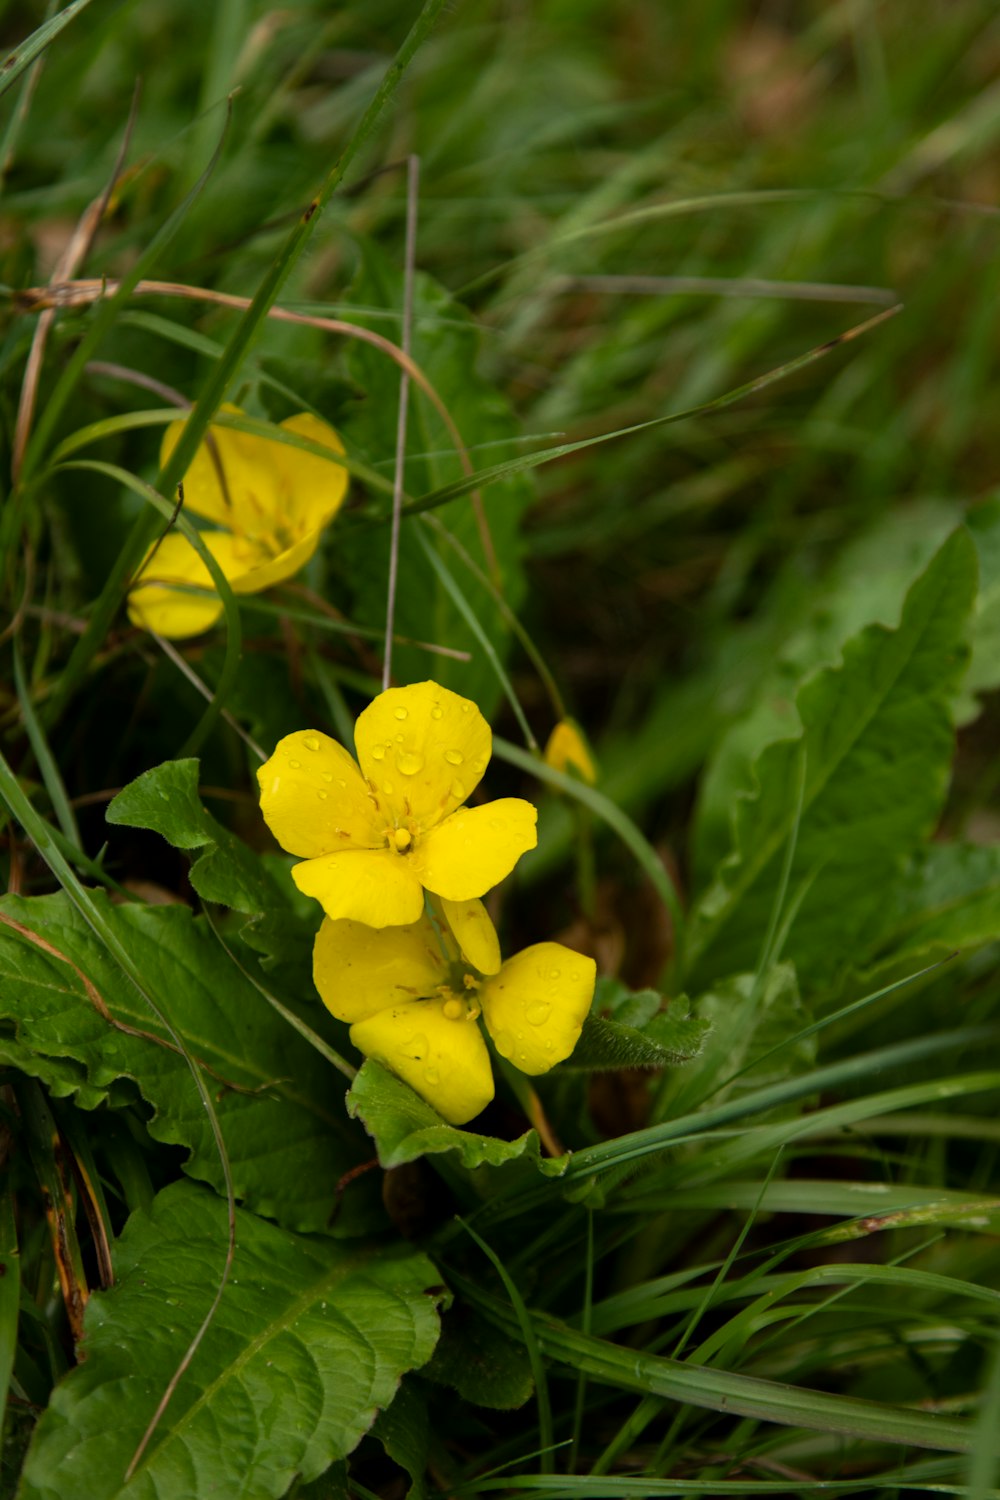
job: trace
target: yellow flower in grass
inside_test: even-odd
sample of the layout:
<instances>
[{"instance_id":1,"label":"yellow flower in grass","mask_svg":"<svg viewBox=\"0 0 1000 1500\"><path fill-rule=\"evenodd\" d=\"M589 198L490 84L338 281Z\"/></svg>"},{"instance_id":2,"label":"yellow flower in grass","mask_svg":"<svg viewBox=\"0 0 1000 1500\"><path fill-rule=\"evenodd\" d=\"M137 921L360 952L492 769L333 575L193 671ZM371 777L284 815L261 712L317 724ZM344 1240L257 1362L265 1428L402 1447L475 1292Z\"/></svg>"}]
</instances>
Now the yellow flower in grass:
<instances>
[{"instance_id":1,"label":"yellow flower in grass","mask_svg":"<svg viewBox=\"0 0 1000 1500\"><path fill-rule=\"evenodd\" d=\"M284 443L212 425L210 438L199 446L184 479L185 509L213 523L219 530L203 530L200 537L237 593L257 593L296 574L313 555L323 529L339 508L347 490L347 471L342 465ZM172 530L152 550L128 599L128 614L134 624L167 637L179 638L199 634L217 622L223 609L207 566L182 533ZM342 455L345 449L334 429L306 412L280 423L283 429ZM185 424L178 420L167 427L161 449L161 464L166 462L181 436ZM237 408L227 404L221 410L242 416Z\"/></svg>"},{"instance_id":2,"label":"yellow flower in grass","mask_svg":"<svg viewBox=\"0 0 1000 1500\"><path fill-rule=\"evenodd\" d=\"M281 846L304 861L291 871L299 890L319 900L329 918L348 918L378 928L415 923L424 909L424 888L449 901L464 901L481 896L509 873L522 853L536 845L536 809L522 799L506 798L472 808L462 806L478 784L491 755L492 741L489 726L473 703L431 681L383 692L359 715L354 732L358 763L340 744L316 730L298 731L283 738L259 773L262 814Z\"/></svg>"},{"instance_id":3,"label":"yellow flower in grass","mask_svg":"<svg viewBox=\"0 0 1000 1500\"><path fill-rule=\"evenodd\" d=\"M475 1116L493 1099L494 1087L489 1053L477 1021L481 1015L499 1053L525 1074L542 1074L572 1053L592 1001L596 972L595 962L557 943L543 941L502 962L495 932L481 901L439 903L449 925L438 929L426 914L414 924L380 931L353 921L324 919L314 947L314 980L323 1001L337 1018L351 1024L351 1040L360 1051L396 1073L453 1125L462 1125Z\"/></svg>"}]
</instances>

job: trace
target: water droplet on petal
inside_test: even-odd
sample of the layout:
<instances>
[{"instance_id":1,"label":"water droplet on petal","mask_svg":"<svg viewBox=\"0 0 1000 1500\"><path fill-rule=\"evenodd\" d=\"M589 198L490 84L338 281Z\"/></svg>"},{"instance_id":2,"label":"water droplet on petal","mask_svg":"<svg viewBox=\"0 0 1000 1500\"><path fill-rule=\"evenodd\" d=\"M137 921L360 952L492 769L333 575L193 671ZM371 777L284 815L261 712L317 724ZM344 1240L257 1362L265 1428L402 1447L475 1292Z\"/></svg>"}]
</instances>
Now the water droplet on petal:
<instances>
[{"instance_id":1,"label":"water droplet on petal","mask_svg":"<svg viewBox=\"0 0 1000 1500\"><path fill-rule=\"evenodd\" d=\"M402 1042L401 1047L405 1054L418 1061L422 1060L428 1049L428 1039L423 1033L416 1033L410 1038Z\"/></svg>"},{"instance_id":2,"label":"water droplet on petal","mask_svg":"<svg viewBox=\"0 0 1000 1500\"><path fill-rule=\"evenodd\" d=\"M397 768L401 774L408 776L416 775L423 769L424 763L423 756L415 752L401 752L397 755L396 762Z\"/></svg>"},{"instance_id":3,"label":"water droplet on petal","mask_svg":"<svg viewBox=\"0 0 1000 1500\"><path fill-rule=\"evenodd\" d=\"M440 1082L440 1072L435 1068L429 1067L425 1070L424 1077L426 1083L432 1086L437 1086Z\"/></svg>"},{"instance_id":4,"label":"water droplet on petal","mask_svg":"<svg viewBox=\"0 0 1000 1500\"><path fill-rule=\"evenodd\" d=\"M467 714L471 711L472 705L469 701L463 701L462 708L462 712Z\"/></svg>"},{"instance_id":5,"label":"water droplet on petal","mask_svg":"<svg viewBox=\"0 0 1000 1500\"><path fill-rule=\"evenodd\" d=\"M444 752L444 758L450 765L457 766L463 763L463 756L461 752L455 749L446 749Z\"/></svg>"},{"instance_id":6,"label":"water droplet on petal","mask_svg":"<svg viewBox=\"0 0 1000 1500\"><path fill-rule=\"evenodd\" d=\"M328 783L332 782L333 778L331 773L327 772L322 772L321 774L324 781Z\"/></svg>"},{"instance_id":7,"label":"water droplet on petal","mask_svg":"<svg viewBox=\"0 0 1000 1500\"><path fill-rule=\"evenodd\" d=\"M551 1040L547 1040L544 1044L544 1048L546 1052L552 1052L554 1045Z\"/></svg>"},{"instance_id":8,"label":"water droplet on petal","mask_svg":"<svg viewBox=\"0 0 1000 1500\"><path fill-rule=\"evenodd\" d=\"M337 785L342 789L346 789L346 783L342 778L337 778Z\"/></svg>"},{"instance_id":9,"label":"water droplet on petal","mask_svg":"<svg viewBox=\"0 0 1000 1500\"><path fill-rule=\"evenodd\" d=\"M305 736L304 743L307 749L311 751L318 751L320 747L320 740L315 736Z\"/></svg>"},{"instance_id":10,"label":"water droplet on petal","mask_svg":"<svg viewBox=\"0 0 1000 1500\"><path fill-rule=\"evenodd\" d=\"M325 789L320 789L317 794L320 800L325 800L328 798L329 794Z\"/></svg>"},{"instance_id":11,"label":"water droplet on petal","mask_svg":"<svg viewBox=\"0 0 1000 1500\"><path fill-rule=\"evenodd\" d=\"M464 784L458 779L452 781L450 788L450 795L461 801L466 796Z\"/></svg>"},{"instance_id":12,"label":"water droplet on petal","mask_svg":"<svg viewBox=\"0 0 1000 1500\"><path fill-rule=\"evenodd\" d=\"M394 789L393 784L389 782L385 782L382 787L383 793L387 795L391 795Z\"/></svg>"},{"instance_id":13,"label":"water droplet on petal","mask_svg":"<svg viewBox=\"0 0 1000 1500\"><path fill-rule=\"evenodd\" d=\"M443 711L439 704L434 704L431 713L432 718L439 721L443 715Z\"/></svg>"},{"instance_id":14,"label":"water droplet on petal","mask_svg":"<svg viewBox=\"0 0 1000 1500\"><path fill-rule=\"evenodd\" d=\"M404 737L402 734L398 734L394 737L397 744L404 744Z\"/></svg>"},{"instance_id":15,"label":"water droplet on petal","mask_svg":"<svg viewBox=\"0 0 1000 1500\"><path fill-rule=\"evenodd\" d=\"M501 830L504 826L504 820L500 818L491 818L489 824L490 827L495 830Z\"/></svg>"},{"instance_id":16,"label":"water droplet on petal","mask_svg":"<svg viewBox=\"0 0 1000 1500\"><path fill-rule=\"evenodd\" d=\"M295 759L290 759L289 764L290 768L295 769L299 769L301 764L299 760Z\"/></svg>"},{"instance_id":17,"label":"water droplet on petal","mask_svg":"<svg viewBox=\"0 0 1000 1500\"><path fill-rule=\"evenodd\" d=\"M394 711L394 715L397 720L402 721L408 717L408 713L407 708L399 707Z\"/></svg>"},{"instance_id":18,"label":"water droplet on petal","mask_svg":"<svg viewBox=\"0 0 1000 1500\"><path fill-rule=\"evenodd\" d=\"M373 759L377 761L384 759L385 753L385 747L380 744L372 745L371 754Z\"/></svg>"},{"instance_id":19,"label":"water droplet on petal","mask_svg":"<svg viewBox=\"0 0 1000 1500\"><path fill-rule=\"evenodd\" d=\"M558 968L552 968L549 972L549 980L558 980L561 976L561 970Z\"/></svg>"},{"instance_id":20,"label":"water droplet on petal","mask_svg":"<svg viewBox=\"0 0 1000 1500\"><path fill-rule=\"evenodd\" d=\"M528 1004L525 1010L525 1018L531 1026L541 1026L547 1021L551 1011L551 1006L548 1002L537 1000Z\"/></svg>"}]
</instances>

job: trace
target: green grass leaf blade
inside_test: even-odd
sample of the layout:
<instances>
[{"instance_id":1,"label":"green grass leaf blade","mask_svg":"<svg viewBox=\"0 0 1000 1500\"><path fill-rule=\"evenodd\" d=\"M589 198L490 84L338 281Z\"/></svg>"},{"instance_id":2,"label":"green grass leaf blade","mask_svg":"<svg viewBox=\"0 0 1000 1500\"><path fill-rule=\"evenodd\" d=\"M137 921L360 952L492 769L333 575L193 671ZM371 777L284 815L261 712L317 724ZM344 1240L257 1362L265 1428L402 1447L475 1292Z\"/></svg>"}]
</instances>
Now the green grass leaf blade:
<instances>
[{"instance_id":1,"label":"green grass leaf blade","mask_svg":"<svg viewBox=\"0 0 1000 1500\"><path fill-rule=\"evenodd\" d=\"M0 98L8 91L21 75L89 4L91 0L71 0L70 4L38 28L14 51L9 54L0 65Z\"/></svg>"}]
</instances>

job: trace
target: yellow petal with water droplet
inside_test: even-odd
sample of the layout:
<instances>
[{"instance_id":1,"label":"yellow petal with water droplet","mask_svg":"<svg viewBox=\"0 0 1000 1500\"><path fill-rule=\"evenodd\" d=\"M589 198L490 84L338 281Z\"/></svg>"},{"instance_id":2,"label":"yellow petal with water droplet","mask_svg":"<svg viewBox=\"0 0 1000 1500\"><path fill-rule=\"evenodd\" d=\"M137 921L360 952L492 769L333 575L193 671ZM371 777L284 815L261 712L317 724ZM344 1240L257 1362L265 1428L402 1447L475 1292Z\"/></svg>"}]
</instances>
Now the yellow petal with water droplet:
<instances>
[{"instance_id":1,"label":"yellow petal with water droplet","mask_svg":"<svg viewBox=\"0 0 1000 1500\"><path fill-rule=\"evenodd\" d=\"M500 945L494 926L482 902L477 899L459 902L442 899L441 904L446 919L465 959L481 974L488 975L497 972L501 963Z\"/></svg>"},{"instance_id":2,"label":"yellow petal with water droplet","mask_svg":"<svg viewBox=\"0 0 1000 1500\"><path fill-rule=\"evenodd\" d=\"M592 1002L596 977L595 960L578 954L558 943L535 944L504 962L498 973L483 981L479 992L484 1018L499 1051L521 1071L532 1076L543 1073L572 1054Z\"/></svg>"},{"instance_id":3,"label":"yellow petal with water droplet","mask_svg":"<svg viewBox=\"0 0 1000 1500\"><path fill-rule=\"evenodd\" d=\"M320 902L327 916L335 920L345 918L377 928L412 924L418 920L423 909L423 890L404 857L386 849L332 854L304 861L292 868L292 877L300 891Z\"/></svg>"},{"instance_id":4,"label":"yellow petal with water droplet","mask_svg":"<svg viewBox=\"0 0 1000 1500\"><path fill-rule=\"evenodd\" d=\"M371 778L391 760L402 774L392 782L391 811L400 819L411 816L421 828L428 829L450 813L475 789L489 760L492 746L491 732L479 710L469 701L431 681L383 691L359 716L354 736L362 772ZM388 743L395 747L393 753L380 759L378 750Z\"/></svg>"},{"instance_id":5,"label":"yellow petal with water droplet","mask_svg":"<svg viewBox=\"0 0 1000 1500\"><path fill-rule=\"evenodd\" d=\"M313 977L322 1000L336 1018L354 1024L392 1005L405 1004L431 995L446 981L446 968L433 926L425 914L417 924L376 929L353 920L324 919L315 942L313 956Z\"/></svg>"},{"instance_id":6,"label":"yellow petal with water droplet","mask_svg":"<svg viewBox=\"0 0 1000 1500\"><path fill-rule=\"evenodd\" d=\"M270 758L256 771L261 791L261 811L277 841L289 852L307 860L337 852L383 848L386 819L374 805L369 790L352 757L339 743L316 730L303 730L283 737ZM318 795L321 790L327 793L320 808Z\"/></svg>"},{"instance_id":7,"label":"yellow petal with water droplet","mask_svg":"<svg viewBox=\"0 0 1000 1500\"><path fill-rule=\"evenodd\" d=\"M438 999L391 1006L351 1026L351 1040L360 1051L392 1070L451 1124L463 1125L480 1112L493 1099L494 1087L488 1051L476 1021L466 1018L451 1020L444 1013L444 1002Z\"/></svg>"},{"instance_id":8,"label":"yellow petal with water droplet","mask_svg":"<svg viewBox=\"0 0 1000 1500\"><path fill-rule=\"evenodd\" d=\"M462 901L482 896L508 875L522 854L536 845L537 810L522 799L506 798L474 808L461 808L415 843L411 857L415 872L427 889L449 901Z\"/></svg>"}]
</instances>

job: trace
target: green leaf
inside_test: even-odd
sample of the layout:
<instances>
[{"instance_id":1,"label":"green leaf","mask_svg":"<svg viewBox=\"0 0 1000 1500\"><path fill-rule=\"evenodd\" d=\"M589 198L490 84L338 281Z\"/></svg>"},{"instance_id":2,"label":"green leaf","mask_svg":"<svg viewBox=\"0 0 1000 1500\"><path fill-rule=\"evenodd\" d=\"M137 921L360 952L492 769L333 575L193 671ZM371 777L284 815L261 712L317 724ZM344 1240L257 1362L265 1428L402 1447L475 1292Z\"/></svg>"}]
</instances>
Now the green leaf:
<instances>
[{"instance_id":1,"label":"green leaf","mask_svg":"<svg viewBox=\"0 0 1000 1500\"><path fill-rule=\"evenodd\" d=\"M926 501L889 514L845 548L831 568L808 590L798 580L779 579L763 609L783 626L769 643L768 667L758 673L753 700L716 746L700 786L693 833L693 854L699 885L710 879L716 865L730 849L733 810L737 797L754 793L754 762L769 743L798 734L802 728L795 706L796 693L805 676L818 667L835 665L849 639L871 624L897 628L907 591L955 526L955 507ZM740 639L738 661L743 675L747 643ZM737 670L730 664L731 678Z\"/></svg>"},{"instance_id":2,"label":"green leaf","mask_svg":"<svg viewBox=\"0 0 1000 1500\"><path fill-rule=\"evenodd\" d=\"M545 1176L558 1177L565 1171L568 1159L541 1157L537 1133L532 1129L510 1142L449 1125L422 1099L404 1083L372 1059L367 1059L347 1095L348 1114L360 1119L375 1142L381 1165L387 1170L427 1155L456 1151L462 1166L472 1169L484 1166L499 1166L522 1158L532 1161Z\"/></svg>"},{"instance_id":3,"label":"green leaf","mask_svg":"<svg viewBox=\"0 0 1000 1500\"><path fill-rule=\"evenodd\" d=\"M258 857L234 835L227 830L203 807L198 793L200 763L196 758L168 761L141 774L110 802L106 814L108 823L146 829L159 833L176 849L204 851L191 865L190 876L192 886L203 898L246 913L260 913L284 904Z\"/></svg>"},{"instance_id":4,"label":"green leaf","mask_svg":"<svg viewBox=\"0 0 1000 1500\"><path fill-rule=\"evenodd\" d=\"M677 1017L665 1012L651 1020L647 1028L640 1030L613 1020L597 1016L586 1017L579 1040L573 1054L561 1067L565 1070L597 1071L624 1068L655 1069L685 1061L698 1053L708 1026L707 1021L686 1017Z\"/></svg>"},{"instance_id":5,"label":"green leaf","mask_svg":"<svg viewBox=\"0 0 1000 1500\"><path fill-rule=\"evenodd\" d=\"M811 1018L800 998L795 969L789 964L775 965L762 985L749 973L722 981L697 1000L697 1015L709 1034L700 1055L665 1080L664 1097L657 1111L659 1118L673 1118L696 1106L709 1093L716 1102L787 1081L802 1074L816 1064L816 1035L799 1037L809 1026ZM794 1114L802 1107L800 1099L786 1108Z\"/></svg>"},{"instance_id":6,"label":"green leaf","mask_svg":"<svg viewBox=\"0 0 1000 1500\"><path fill-rule=\"evenodd\" d=\"M466 1400L489 1409L510 1410L524 1405L534 1393L534 1383L528 1359L522 1346L509 1338L459 1298L442 1316L441 1336L430 1361L421 1372L423 1377L455 1390Z\"/></svg>"},{"instance_id":7,"label":"green leaf","mask_svg":"<svg viewBox=\"0 0 1000 1500\"><path fill-rule=\"evenodd\" d=\"M72 0L65 8L38 27L16 50L11 52L0 64L0 96L7 92L16 80L55 39L75 17L89 5L90 0Z\"/></svg>"},{"instance_id":8,"label":"green leaf","mask_svg":"<svg viewBox=\"0 0 1000 1500\"><path fill-rule=\"evenodd\" d=\"M1000 939L1000 850L996 846L955 843L947 844L933 843L916 854L895 892L895 899L879 938L874 961L864 964L865 974L882 976L891 969L911 971L957 951L965 953Z\"/></svg>"},{"instance_id":9,"label":"green leaf","mask_svg":"<svg viewBox=\"0 0 1000 1500\"><path fill-rule=\"evenodd\" d=\"M427 375L449 410L475 465L484 451L493 457L516 443L521 431L502 394L475 371L480 335L471 318L431 276L419 274L414 281L413 358ZM488 717L498 697L497 681L472 631L442 582L430 572L412 519L401 528L396 628L400 634L473 652L470 663L436 657L433 668L434 679L476 701ZM394 452L400 371L383 354L359 343L349 355L350 369L367 393L367 400L344 430L376 463ZM354 591L350 616L371 626L385 627L389 527L344 530L338 549L344 577ZM535 492L531 480L522 474L507 477L481 496L507 602L516 611L525 594L525 580L520 560L520 521ZM435 489L464 475L453 441L429 402L411 385L410 450L406 476L408 490ZM384 331L383 321L366 317L361 308L402 308L402 274L366 241L363 274L351 292L359 307L351 320ZM488 637L503 657L510 629L487 590L456 560L444 542L425 532L427 543L441 552ZM442 509L439 517L481 568L489 572L471 497L463 496ZM396 646L392 659L400 682L428 677L428 657L412 648Z\"/></svg>"},{"instance_id":10,"label":"green leaf","mask_svg":"<svg viewBox=\"0 0 1000 1500\"><path fill-rule=\"evenodd\" d=\"M969 512L967 524L977 550L980 582L972 628L972 655L958 709L958 722L963 725L977 716L979 711L978 695L996 689L1000 684L1000 496L996 496Z\"/></svg>"},{"instance_id":11,"label":"green leaf","mask_svg":"<svg viewBox=\"0 0 1000 1500\"><path fill-rule=\"evenodd\" d=\"M229 959L206 925L183 906L112 905L101 892L92 892L93 901L169 1011L169 1017L189 1049L206 1070L231 1161L236 1194L255 1210L299 1230L324 1229L334 1207L339 1177L366 1157L366 1143L344 1118L340 1080L307 1042L277 1015ZM166 1040L136 991L64 893L34 898L6 897L0 903L0 1018L14 1034L20 1066L47 1082L57 1095L75 1094L84 1107L94 1107L119 1079L133 1079L155 1112L148 1128L156 1139L189 1149L186 1171L222 1190L221 1166L208 1119L186 1064ZM118 1025L101 1014L102 1005Z\"/></svg>"},{"instance_id":12,"label":"green leaf","mask_svg":"<svg viewBox=\"0 0 1000 1500\"><path fill-rule=\"evenodd\" d=\"M755 763L755 791L736 799L733 849L694 912L690 933L690 963L702 982L733 970L754 970L773 913L783 864L798 828L788 890L791 897L805 893L784 951L805 977L818 982L847 963L879 919L879 904L907 857L933 829L945 795L953 743L951 707L967 658L965 632L976 581L976 552L967 531L959 530L947 541L909 592L898 629L870 626L845 646L842 663L806 679L795 704L803 728L798 736L768 744ZM798 791L803 777L800 821Z\"/></svg>"},{"instance_id":13,"label":"green leaf","mask_svg":"<svg viewBox=\"0 0 1000 1500\"><path fill-rule=\"evenodd\" d=\"M85 1323L86 1360L60 1383L34 1434L19 1495L25 1500L62 1500L71 1494L94 1500L143 1500L188 1494L234 1496L247 1500L283 1495L297 1474L309 1482L351 1451L394 1395L401 1375L429 1359L438 1335L439 1278L431 1262L403 1245L379 1248L295 1235L238 1210L234 1269L218 1310L130 1481L124 1478L129 1462L206 1311L210 1288L219 1275L227 1244L226 1205L203 1189L179 1182L159 1194L150 1211L133 1214L116 1248L118 1281L112 1289L91 1297Z\"/></svg>"},{"instance_id":14,"label":"green leaf","mask_svg":"<svg viewBox=\"0 0 1000 1500\"><path fill-rule=\"evenodd\" d=\"M410 1475L411 1484L405 1500L423 1500L425 1493L423 1478L426 1469L429 1440L427 1400L418 1380L404 1378L392 1403L380 1412L372 1429L372 1435L380 1441L388 1456Z\"/></svg>"}]
</instances>

